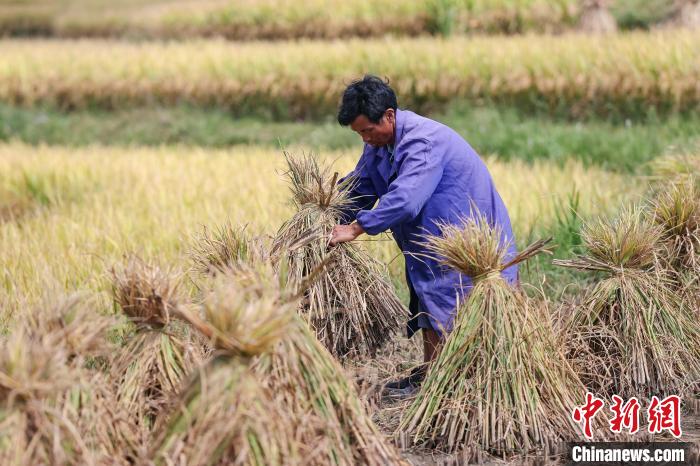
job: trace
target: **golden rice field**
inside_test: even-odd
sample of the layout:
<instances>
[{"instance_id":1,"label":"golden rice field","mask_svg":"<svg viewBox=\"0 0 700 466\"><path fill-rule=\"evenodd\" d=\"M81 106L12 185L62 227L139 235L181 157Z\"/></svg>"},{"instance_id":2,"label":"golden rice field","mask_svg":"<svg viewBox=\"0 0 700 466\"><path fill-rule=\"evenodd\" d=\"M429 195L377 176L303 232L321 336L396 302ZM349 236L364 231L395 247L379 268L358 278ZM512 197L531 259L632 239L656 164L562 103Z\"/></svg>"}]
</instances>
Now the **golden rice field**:
<instances>
[{"instance_id":1,"label":"golden rice field","mask_svg":"<svg viewBox=\"0 0 700 466\"><path fill-rule=\"evenodd\" d=\"M367 72L389 78L403 105L420 111L431 109L457 98L482 99L577 115L593 113L632 112L654 108L661 110L697 110L700 98L700 33L685 30L600 37L579 35L441 39L437 38L322 41L230 43L222 40L198 40L181 43L133 43L99 40L65 41L27 40L7 40L0 42L0 102L22 105L49 104L64 108L106 107L113 108L141 105L186 103L222 106L238 114L263 113L281 116L304 116L333 114L345 85Z\"/></svg>"},{"instance_id":2,"label":"golden rice field","mask_svg":"<svg viewBox=\"0 0 700 466\"><path fill-rule=\"evenodd\" d=\"M6 324L42 297L64 291L85 290L104 292L108 290L107 268L130 251L180 267L187 267L191 235L199 232L202 225L217 226L229 219L235 224L248 224L250 231L272 234L292 212L287 186L282 176L284 161L281 152L253 147L237 147L221 151L174 147L139 149L95 147L74 149L7 144L0 146L0 296L1 321ZM502 162L488 158L488 164L497 186L509 208L516 233L523 243L527 234L544 234L552 223L558 205L564 203L574 188L581 194L580 215L617 209L623 199L633 198L643 190L643 181L583 166L573 161L561 167L546 163ZM392 240L385 236L363 244L388 265L395 283L402 283L402 262ZM330 152L322 155L334 161L339 172L350 171L358 154L347 152ZM109 308L107 293L102 293L105 308Z\"/></svg>"},{"instance_id":3,"label":"golden rice field","mask_svg":"<svg viewBox=\"0 0 700 466\"><path fill-rule=\"evenodd\" d=\"M301 37L332 38L355 36L376 36L388 33L404 35L439 32L442 22L448 19L456 32L489 32L556 31L571 27L579 12L575 0L476 0L468 2L436 0L378 0L367 2L357 0L341 1L337 0L296 2L291 0L248 0L233 2L225 0L159 0L148 2L137 0L110 2L103 0L42 0L30 2L0 3L0 33L17 34L42 34L64 37L90 36L185 37L208 35L220 35L235 40L297 38Z\"/></svg>"}]
</instances>

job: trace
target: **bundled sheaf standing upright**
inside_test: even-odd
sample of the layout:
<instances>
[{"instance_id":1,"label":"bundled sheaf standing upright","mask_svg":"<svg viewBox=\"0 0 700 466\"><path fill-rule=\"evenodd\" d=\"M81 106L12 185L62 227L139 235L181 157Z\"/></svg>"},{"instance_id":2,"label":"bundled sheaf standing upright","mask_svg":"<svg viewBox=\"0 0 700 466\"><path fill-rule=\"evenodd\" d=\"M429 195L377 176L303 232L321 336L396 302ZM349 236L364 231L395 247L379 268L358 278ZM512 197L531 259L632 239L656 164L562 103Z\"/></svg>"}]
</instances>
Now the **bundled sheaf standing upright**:
<instances>
[{"instance_id":1,"label":"bundled sheaf standing upright","mask_svg":"<svg viewBox=\"0 0 700 466\"><path fill-rule=\"evenodd\" d=\"M157 464L198 466L203 465L245 465L268 466L299 464L296 439L289 427L289 413L280 410L275 393L264 390L249 367L252 358L269 350L281 336L290 332L289 321L293 317L297 301L284 293L268 271L250 268L244 281L222 272L215 278L211 289L206 292L203 307L204 319L194 310L181 311L180 315L205 336L216 350L214 357L196 371L194 377L179 395L177 404L168 421L158 427L150 455Z\"/></svg>"},{"instance_id":2,"label":"bundled sheaf standing upright","mask_svg":"<svg viewBox=\"0 0 700 466\"><path fill-rule=\"evenodd\" d=\"M352 382L348 379L341 366L318 340L306 322L295 313L286 332L273 347L256 358L251 366L264 389L261 393L276 394L274 402L284 414L289 437L297 440L296 451L300 464L311 466L337 465L348 466L359 464L374 466L404 464L396 450L387 443L372 421ZM201 272L215 270L219 278L240 287L255 281L256 269L270 270L269 254L261 247L259 240L248 235L241 229L226 225L198 244L194 260ZM286 298L293 306L297 306L297 300L323 273L329 263L324 263L293 284L286 268L288 261L284 258L277 261L278 269L274 272L280 287L291 290Z\"/></svg>"},{"instance_id":3,"label":"bundled sheaf standing upright","mask_svg":"<svg viewBox=\"0 0 700 466\"><path fill-rule=\"evenodd\" d=\"M112 268L112 288L114 301L135 327L133 334L129 335L125 345L111 361L111 373L121 410L131 414L145 437L153 427L157 417L165 415L169 398L178 393L186 377L202 359L202 347L191 335L186 325L175 320L186 303L177 277L172 272L146 262L134 256L129 256L123 265Z\"/></svg>"},{"instance_id":4,"label":"bundled sheaf standing upright","mask_svg":"<svg viewBox=\"0 0 700 466\"><path fill-rule=\"evenodd\" d=\"M292 423L294 435L302 445L309 447L302 451L302 464L312 466L334 465L341 466L363 465L374 466L405 464L396 450L383 437L371 419L366 407L360 399L353 384L335 359L317 340L308 325L297 315L292 323L290 331L270 353L263 356L257 361L254 368L264 385L272 392L280 395L280 403Z\"/></svg>"},{"instance_id":5,"label":"bundled sheaf standing upright","mask_svg":"<svg viewBox=\"0 0 700 466\"><path fill-rule=\"evenodd\" d=\"M592 357L606 369L603 376L589 371L581 376L586 384L597 392L644 399L652 396L675 395L694 398L700 386L700 326L687 303L674 287L672 275L657 255L667 253L669 249L661 248L666 230L650 221L640 208L625 208L615 219L602 218L584 225L582 237L587 253L573 260L557 260L554 264L585 270L602 272L603 276L587 293L582 303L574 312L566 326L567 338L574 343L571 357L578 368L589 366Z\"/></svg>"},{"instance_id":6,"label":"bundled sheaf standing upright","mask_svg":"<svg viewBox=\"0 0 700 466\"><path fill-rule=\"evenodd\" d=\"M666 156L653 165L659 179L652 194L651 205L651 220L662 229L662 250L661 259L672 274L673 281L678 291L686 296L688 301L695 309L698 316L700 316L700 156Z\"/></svg>"},{"instance_id":7,"label":"bundled sheaf standing upright","mask_svg":"<svg viewBox=\"0 0 700 466\"><path fill-rule=\"evenodd\" d=\"M457 270L472 278L474 287L458 306L453 328L436 360L431 365L418 395L403 414L399 430L411 443L431 446L452 452L460 451L471 460L483 451L500 456L528 453L537 450L556 452L560 447L559 443L581 436L579 428L571 419L571 411L585 397L585 388L558 348L548 316L519 290L506 282L500 272L508 267L526 260L544 250L546 242L540 241L527 248L509 262L504 264L507 247L498 228L491 227L484 217L464 219L460 225L441 225L442 236L428 236L426 248L444 265ZM603 432L597 424L597 433Z\"/></svg>"},{"instance_id":8,"label":"bundled sheaf standing upright","mask_svg":"<svg viewBox=\"0 0 700 466\"><path fill-rule=\"evenodd\" d=\"M333 355L342 356L350 352L372 354L404 323L407 312L400 302L380 264L354 243L344 243L329 249L330 235L334 225L339 223L344 208L348 206L349 201L345 189L353 180L349 180L339 187L337 183L337 173L331 177L328 167L322 167L312 156L294 157L286 153L289 180L297 212L280 229L274 241L272 251L273 256L288 252L288 268L292 279L298 281L328 259L328 255L334 255L332 262L306 292L300 308L301 314L315 331L318 338Z\"/></svg>"},{"instance_id":9,"label":"bundled sheaf standing upright","mask_svg":"<svg viewBox=\"0 0 700 466\"><path fill-rule=\"evenodd\" d=\"M138 443L134 437L135 429L127 417L114 408L114 398L101 373L85 367L86 357L104 355L109 348L104 334L114 323L111 319L97 315L83 297L71 296L29 312L13 329L11 335L0 344L0 464L23 466L43 464L102 464L123 465L132 464L138 458Z\"/></svg>"}]
</instances>

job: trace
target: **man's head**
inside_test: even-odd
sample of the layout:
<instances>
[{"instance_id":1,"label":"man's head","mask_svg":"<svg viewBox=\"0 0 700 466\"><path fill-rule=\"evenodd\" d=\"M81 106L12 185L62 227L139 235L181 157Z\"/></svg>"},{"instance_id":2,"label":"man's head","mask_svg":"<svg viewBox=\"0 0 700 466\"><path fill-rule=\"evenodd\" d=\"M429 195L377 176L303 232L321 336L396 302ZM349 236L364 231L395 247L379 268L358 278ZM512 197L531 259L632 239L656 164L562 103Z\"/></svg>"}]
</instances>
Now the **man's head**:
<instances>
[{"instance_id":1,"label":"man's head","mask_svg":"<svg viewBox=\"0 0 700 466\"><path fill-rule=\"evenodd\" d=\"M394 143L395 129L395 119L397 107L397 101L395 93L387 83L376 76L367 75L361 80L355 81L347 87L343 95L338 115L338 122L344 126L349 126L360 135L365 143L378 147Z\"/></svg>"}]
</instances>

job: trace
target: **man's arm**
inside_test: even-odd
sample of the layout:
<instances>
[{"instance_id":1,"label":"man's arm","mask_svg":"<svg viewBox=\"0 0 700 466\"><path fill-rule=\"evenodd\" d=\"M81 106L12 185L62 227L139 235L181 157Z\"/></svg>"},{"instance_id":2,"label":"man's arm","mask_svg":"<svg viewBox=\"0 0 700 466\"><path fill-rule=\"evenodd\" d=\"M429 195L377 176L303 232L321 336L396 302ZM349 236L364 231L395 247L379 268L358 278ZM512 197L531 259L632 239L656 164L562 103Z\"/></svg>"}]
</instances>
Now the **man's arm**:
<instances>
[{"instance_id":1,"label":"man's arm","mask_svg":"<svg viewBox=\"0 0 700 466\"><path fill-rule=\"evenodd\" d=\"M380 198L378 205L372 210L362 210L356 215L357 222L363 231L371 235L376 235L398 224L411 220L416 217L435 190L442 177L443 169L441 157L436 154L431 154L431 147L430 142L422 138L402 143L402 159L397 178L390 184L388 192Z\"/></svg>"}]
</instances>

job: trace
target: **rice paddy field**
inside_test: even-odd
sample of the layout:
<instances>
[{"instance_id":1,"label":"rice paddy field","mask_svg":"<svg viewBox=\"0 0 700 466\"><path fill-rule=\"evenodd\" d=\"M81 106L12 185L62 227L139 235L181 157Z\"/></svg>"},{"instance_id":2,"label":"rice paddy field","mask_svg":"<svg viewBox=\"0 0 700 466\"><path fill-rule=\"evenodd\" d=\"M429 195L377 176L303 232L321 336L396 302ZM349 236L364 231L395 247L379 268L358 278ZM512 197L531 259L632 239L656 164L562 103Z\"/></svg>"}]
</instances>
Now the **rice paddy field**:
<instances>
[{"instance_id":1,"label":"rice paddy field","mask_svg":"<svg viewBox=\"0 0 700 466\"><path fill-rule=\"evenodd\" d=\"M225 108L238 115L260 114L280 118L319 117L333 112L344 86L355 76L367 72L392 78L392 83L405 105L424 111L439 109L456 97L503 104L578 118L592 114L625 116L653 109L660 113L697 110L700 97L698 86L698 32L675 31L633 33L610 37L594 37L578 34L554 38L550 36L528 36L485 38L423 38L329 41L259 42L235 45L222 40L183 42L130 43L98 40L62 41L28 40L4 40L0 66L0 100L17 105L50 105L65 109L107 108L184 103ZM309 56L314 56L314 67L308 64Z\"/></svg>"},{"instance_id":2,"label":"rice paddy field","mask_svg":"<svg viewBox=\"0 0 700 466\"><path fill-rule=\"evenodd\" d=\"M147 3L140 0L129 0L116 3L103 0L71 0L45 1L4 0L0 4L0 33L8 35L45 35L63 37L89 36L96 37L157 38L182 38L219 35L234 40L309 38L332 38L362 36L468 33L494 33L559 32L573 29L583 10L577 1L569 0L479 0L461 1L449 0L393 1L381 0L369 3L356 0L323 2L316 0L301 4L288 0L241 1L233 3L223 0L209 0L197 2L189 0L159 0ZM614 0L612 11L622 28L649 28L672 20L677 9L664 1Z\"/></svg>"},{"instance_id":3,"label":"rice paddy field","mask_svg":"<svg viewBox=\"0 0 700 466\"><path fill-rule=\"evenodd\" d=\"M562 463L563 441L585 439L571 414L590 390L611 404L611 396L638 397L642 405L638 434L611 434L608 413L601 412L591 426L596 440L689 441L689 464L697 464L700 433L700 89L700 32L674 27L678 12L666 2L607 1L620 33L604 35L576 33L577 25L591 2L535 0L387 2L204 1L0 0L0 464L229 465L437 465ZM422 362L422 341L404 337L403 318L409 299L403 257L390 234L362 236L351 246L328 248L328 236L346 200L336 181L354 167L362 149L360 138L334 121L343 87L368 72L388 78L402 107L417 111L455 128L482 156L508 209L518 247L522 287L508 287L500 276L505 253L494 230L476 217L426 240L443 265L475 278L474 291L457 305L455 326L419 391L402 401L381 396L384 383L406 375ZM645 409L653 396L681 395L682 436L647 432Z\"/></svg>"}]
</instances>

